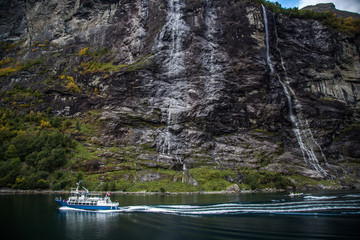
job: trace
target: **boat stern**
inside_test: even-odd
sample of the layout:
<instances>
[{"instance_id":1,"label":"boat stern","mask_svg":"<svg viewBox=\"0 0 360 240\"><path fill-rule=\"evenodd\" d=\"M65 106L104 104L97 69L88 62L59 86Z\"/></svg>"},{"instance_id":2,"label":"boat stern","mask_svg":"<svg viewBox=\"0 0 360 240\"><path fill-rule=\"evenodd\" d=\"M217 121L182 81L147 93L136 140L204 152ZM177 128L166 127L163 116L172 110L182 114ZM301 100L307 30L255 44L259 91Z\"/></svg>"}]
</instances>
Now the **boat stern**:
<instances>
[{"instance_id":1,"label":"boat stern","mask_svg":"<svg viewBox=\"0 0 360 240\"><path fill-rule=\"evenodd\" d=\"M64 199L59 198L55 198L55 200L54 200L58 205L62 207L63 206L67 206L67 201Z\"/></svg>"}]
</instances>

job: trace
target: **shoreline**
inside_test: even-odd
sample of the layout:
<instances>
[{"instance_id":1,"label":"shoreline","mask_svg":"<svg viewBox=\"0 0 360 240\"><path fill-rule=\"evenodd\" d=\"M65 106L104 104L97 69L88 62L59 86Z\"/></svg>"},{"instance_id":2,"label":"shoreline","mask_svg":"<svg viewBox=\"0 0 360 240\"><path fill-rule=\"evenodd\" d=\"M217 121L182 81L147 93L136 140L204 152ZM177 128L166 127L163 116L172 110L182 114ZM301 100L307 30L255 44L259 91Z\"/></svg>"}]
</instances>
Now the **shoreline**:
<instances>
[{"instance_id":1,"label":"shoreline","mask_svg":"<svg viewBox=\"0 0 360 240\"><path fill-rule=\"evenodd\" d=\"M105 194L108 192L112 194L119 195L201 195L220 194L218 195L225 194L238 194L261 193L265 193L288 192L293 192L293 190L285 189L277 189L269 188L267 189L244 190L236 191L225 191L227 190L218 191L204 192L206 191L190 192L149 192L145 191L135 192L111 191L95 191L92 193ZM70 190L28 190L14 189L4 188L0 190L0 195L5 194L20 194L18 195L25 194L70 194ZM310 188L298 189L297 192L305 191L318 190L334 190L332 191L341 190L349 190L353 188L347 187L349 188L343 187L333 187L331 188L324 188L318 189Z\"/></svg>"},{"instance_id":2,"label":"shoreline","mask_svg":"<svg viewBox=\"0 0 360 240\"><path fill-rule=\"evenodd\" d=\"M265 193L284 192L288 190L282 189L263 189L261 190L244 190L236 192L237 191L225 191L227 190L219 191L215 191L207 192L203 191L195 192L149 192L145 191L135 192L111 191L88 191L91 192L101 194L105 194L108 192L112 194L119 195L198 195L221 194L230 194L253 193ZM10 189L0 189L0 195L3 194L70 194L70 191L66 190L32 190Z\"/></svg>"}]
</instances>

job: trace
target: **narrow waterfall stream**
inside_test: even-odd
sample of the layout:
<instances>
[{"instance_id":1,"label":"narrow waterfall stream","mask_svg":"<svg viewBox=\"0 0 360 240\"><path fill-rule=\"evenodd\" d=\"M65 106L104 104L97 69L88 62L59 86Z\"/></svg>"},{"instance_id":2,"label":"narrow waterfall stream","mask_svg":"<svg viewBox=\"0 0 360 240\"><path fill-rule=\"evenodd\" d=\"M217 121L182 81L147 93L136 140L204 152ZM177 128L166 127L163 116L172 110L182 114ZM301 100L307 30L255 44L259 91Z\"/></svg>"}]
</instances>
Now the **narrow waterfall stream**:
<instances>
[{"instance_id":1,"label":"narrow waterfall stream","mask_svg":"<svg viewBox=\"0 0 360 240\"><path fill-rule=\"evenodd\" d=\"M216 35L221 31L221 27L218 25L217 14L215 4L213 0L207 0L205 10L205 23L206 25L205 40L203 44L202 62L202 66L206 72L205 75L206 76L205 83L206 97L208 104L212 106L213 103L219 101L221 95L221 91L224 87L223 81L224 77L224 66L222 63L227 62L223 57L221 46L219 45L218 40Z\"/></svg>"},{"instance_id":2,"label":"narrow waterfall stream","mask_svg":"<svg viewBox=\"0 0 360 240\"><path fill-rule=\"evenodd\" d=\"M320 174L325 177L329 174L321 167L314 151L314 148L317 148L321 153L324 160L326 160L321 148L314 138L307 121L302 115L301 110L301 106L299 102L296 97L295 93L291 87L287 79L284 83L274 69L271 59L269 38L268 19L267 15L266 8L262 5L266 37L265 39L266 43L266 60L272 74L275 75L282 87L287 100L289 111L289 116L293 126L293 130L296 137L305 162L309 165ZM284 71L287 77L285 65L282 58L280 51L276 45L281 57L281 64ZM294 113L294 106L298 110ZM278 45L278 37L276 40ZM277 38L277 32L275 33Z\"/></svg>"},{"instance_id":3,"label":"narrow waterfall stream","mask_svg":"<svg viewBox=\"0 0 360 240\"><path fill-rule=\"evenodd\" d=\"M158 49L166 52L166 59L164 59L164 66L166 70L166 80L168 87L167 95L164 98L164 105L168 107L163 109L164 114L167 116L166 120L167 126L160 135L161 143L158 150L164 155L175 158L177 162L181 163L184 171L186 170L186 166L180 153L185 144L183 139L179 136L182 130L181 124L187 108L187 91L188 87L187 85L185 61L185 52L183 48L183 44L184 40L188 34L189 28L183 19L183 10L184 4L182 0L168 0L167 7L167 15L165 24L159 35ZM168 36L170 36L170 42Z\"/></svg>"},{"instance_id":4,"label":"narrow waterfall stream","mask_svg":"<svg viewBox=\"0 0 360 240\"><path fill-rule=\"evenodd\" d=\"M218 35L222 30L218 20L218 14L216 6L216 1L212 0L206 0L205 11L205 22L206 26L205 37L203 42L202 61L202 67L204 71L204 75L205 77L204 81L205 95L207 106L208 111L214 111L214 107L218 104L223 94L222 92L225 88L224 81L225 77L224 73L227 65L226 63L227 61L224 57L224 52L227 52L220 46L219 42ZM217 145L214 141L214 147L212 157L215 163L221 168L218 155Z\"/></svg>"},{"instance_id":5,"label":"narrow waterfall stream","mask_svg":"<svg viewBox=\"0 0 360 240\"><path fill-rule=\"evenodd\" d=\"M140 23L140 25L137 31L138 38L137 47L137 51L139 54L144 45L143 40L146 36L146 30L145 26L148 19L149 11L149 0L141 0L141 7L139 10L140 14L139 14L141 17L139 25Z\"/></svg>"}]
</instances>

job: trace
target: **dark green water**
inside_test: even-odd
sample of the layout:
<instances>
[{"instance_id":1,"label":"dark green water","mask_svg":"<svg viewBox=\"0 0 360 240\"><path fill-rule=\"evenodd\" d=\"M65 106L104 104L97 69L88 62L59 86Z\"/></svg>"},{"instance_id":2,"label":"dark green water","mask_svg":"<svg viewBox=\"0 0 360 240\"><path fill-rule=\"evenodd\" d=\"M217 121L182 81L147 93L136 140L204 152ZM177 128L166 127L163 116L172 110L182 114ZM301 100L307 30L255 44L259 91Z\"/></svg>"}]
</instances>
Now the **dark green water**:
<instances>
[{"instance_id":1,"label":"dark green water","mask_svg":"<svg viewBox=\"0 0 360 240\"><path fill-rule=\"evenodd\" d=\"M11 239L178 239L184 240L195 239L360 239L360 194L356 192L312 192L300 197L290 198L283 193L269 194L205 195L154 196L148 195L114 195L111 199L119 201L121 207L118 211L106 212L75 211L67 209L60 209L53 201L56 195L0 195L1 233Z\"/></svg>"}]
</instances>

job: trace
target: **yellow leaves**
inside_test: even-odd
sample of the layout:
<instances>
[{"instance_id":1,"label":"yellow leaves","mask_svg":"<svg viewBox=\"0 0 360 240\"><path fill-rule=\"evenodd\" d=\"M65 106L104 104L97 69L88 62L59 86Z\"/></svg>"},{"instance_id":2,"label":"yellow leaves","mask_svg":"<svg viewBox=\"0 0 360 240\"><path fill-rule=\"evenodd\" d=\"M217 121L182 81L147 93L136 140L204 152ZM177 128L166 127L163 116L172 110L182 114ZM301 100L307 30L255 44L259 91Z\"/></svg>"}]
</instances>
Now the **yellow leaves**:
<instances>
[{"instance_id":1,"label":"yellow leaves","mask_svg":"<svg viewBox=\"0 0 360 240\"><path fill-rule=\"evenodd\" d=\"M80 70L80 74L84 74L89 73L93 74L94 73L99 73L108 72L117 71L128 66L129 65L113 65L113 63L105 63L93 61L88 61L90 62L82 63L81 62L79 69L77 70Z\"/></svg>"},{"instance_id":2,"label":"yellow leaves","mask_svg":"<svg viewBox=\"0 0 360 240\"><path fill-rule=\"evenodd\" d=\"M71 92L80 93L81 91L77 84L75 82L74 78L72 76L62 75L60 78L63 80L67 80L67 82L66 89Z\"/></svg>"},{"instance_id":3,"label":"yellow leaves","mask_svg":"<svg viewBox=\"0 0 360 240\"><path fill-rule=\"evenodd\" d=\"M47 128L51 128L52 127L49 121L43 120L41 120L40 123L40 128L42 129Z\"/></svg>"},{"instance_id":4,"label":"yellow leaves","mask_svg":"<svg viewBox=\"0 0 360 240\"><path fill-rule=\"evenodd\" d=\"M15 63L14 58L7 58L5 59L0 61L0 67L4 67L2 68L0 68L0 77L3 76L7 76L12 73L15 72L23 70L28 70L36 66L38 66L45 62L44 61L44 60L40 58L33 59L29 59L24 62L20 63L21 62L16 62ZM8 66L6 67L3 66Z\"/></svg>"},{"instance_id":5,"label":"yellow leaves","mask_svg":"<svg viewBox=\"0 0 360 240\"><path fill-rule=\"evenodd\" d=\"M43 179L39 179L38 181L37 179L37 186L41 188L45 188L49 186L46 185L48 185L47 181Z\"/></svg>"},{"instance_id":6,"label":"yellow leaves","mask_svg":"<svg viewBox=\"0 0 360 240\"><path fill-rule=\"evenodd\" d=\"M0 71L0 76L7 76L12 73L15 72L19 71L20 69L20 68L16 66L14 67L10 66L10 67L1 68Z\"/></svg>"},{"instance_id":7,"label":"yellow leaves","mask_svg":"<svg viewBox=\"0 0 360 240\"><path fill-rule=\"evenodd\" d=\"M41 118L42 116L42 114L39 110L36 115L38 117L36 118Z\"/></svg>"},{"instance_id":8,"label":"yellow leaves","mask_svg":"<svg viewBox=\"0 0 360 240\"><path fill-rule=\"evenodd\" d=\"M344 19L346 25L347 24L352 23L353 19L352 17L349 17Z\"/></svg>"},{"instance_id":9,"label":"yellow leaves","mask_svg":"<svg viewBox=\"0 0 360 240\"><path fill-rule=\"evenodd\" d=\"M0 76L7 76L12 73L15 72L19 71L21 68L21 66L17 63L13 63L12 66L8 66L3 68L0 68ZM8 57L3 60L0 61L0 67L4 65L6 65L13 62L14 60L14 58Z\"/></svg>"},{"instance_id":10,"label":"yellow leaves","mask_svg":"<svg viewBox=\"0 0 360 240\"><path fill-rule=\"evenodd\" d=\"M6 113L3 113L0 118L0 123L2 123L2 122L6 123L7 115Z\"/></svg>"},{"instance_id":11,"label":"yellow leaves","mask_svg":"<svg viewBox=\"0 0 360 240\"><path fill-rule=\"evenodd\" d=\"M70 82L75 82L74 78L72 76L62 75L60 78L63 80L68 80Z\"/></svg>"},{"instance_id":12,"label":"yellow leaves","mask_svg":"<svg viewBox=\"0 0 360 240\"><path fill-rule=\"evenodd\" d=\"M348 32L353 33L360 32L360 20L358 19L354 19L351 17L349 17L344 19L340 18L340 22L343 30Z\"/></svg>"},{"instance_id":13,"label":"yellow leaves","mask_svg":"<svg viewBox=\"0 0 360 240\"><path fill-rule=\"evenodd\" d=\"M79 56L84 56L89 55L90 51L89 53L89 47L87 47L80 49L80 51L78 53Z\"/></svg>"},{"instance_id":14,"label":"yellow leaves","mask_svg":"<svg viewBox=\"0 0 360 240\"><path fill-rule=\"evenodd\" d=\"M38 50L42 51L44 49L48 49L49 47L50 40L49 42L49 40L45 40L45 42L39 43L41 42L37 41L36 42L31 44L31 51L34 52Z\"/></svg>"},{"instance_id":15,"label":"yellow leaves","mask_svg":"<svg viewBox=\"0 0 360 240\"><path fill-rule=\"evenodd\" d=\"M73 82L74 83L75 82L73 77L72 76L68 76L67 79L70 81L68 82Z\"/></svg>"},{"instance_id":16,"label":"yellow leaves","mask_svg":"<svg viewBox=\"0 0 360 240\"><path fill-rule=\"evenodd\" d=\"M10 57L5 58L4 60L0 60L0 66L4 65L13 61L14 61L14 58Z\"/></svg>"},{"instance_id":17,"label":"yellow leaves","mask_svg":"<svg viewBox=\"0 0 360 240\"><path fill-rule=\"evenodd\" d=\"M66 87L68 91L69 90L70 92L74 92L79 93L81 92L78 86L73 82L69 82Z\"/></svg>"},{"instance_id":18,"label":"yellow leaves","mask_svg":"<svg viewBox=\"0 0 360 240\"><path fill-rule=\"evenodd\" d=\"M25 178L23 177L17 177L15 181L16 184L23 184L25 182Z\"/></svg>"}]
</instances>

